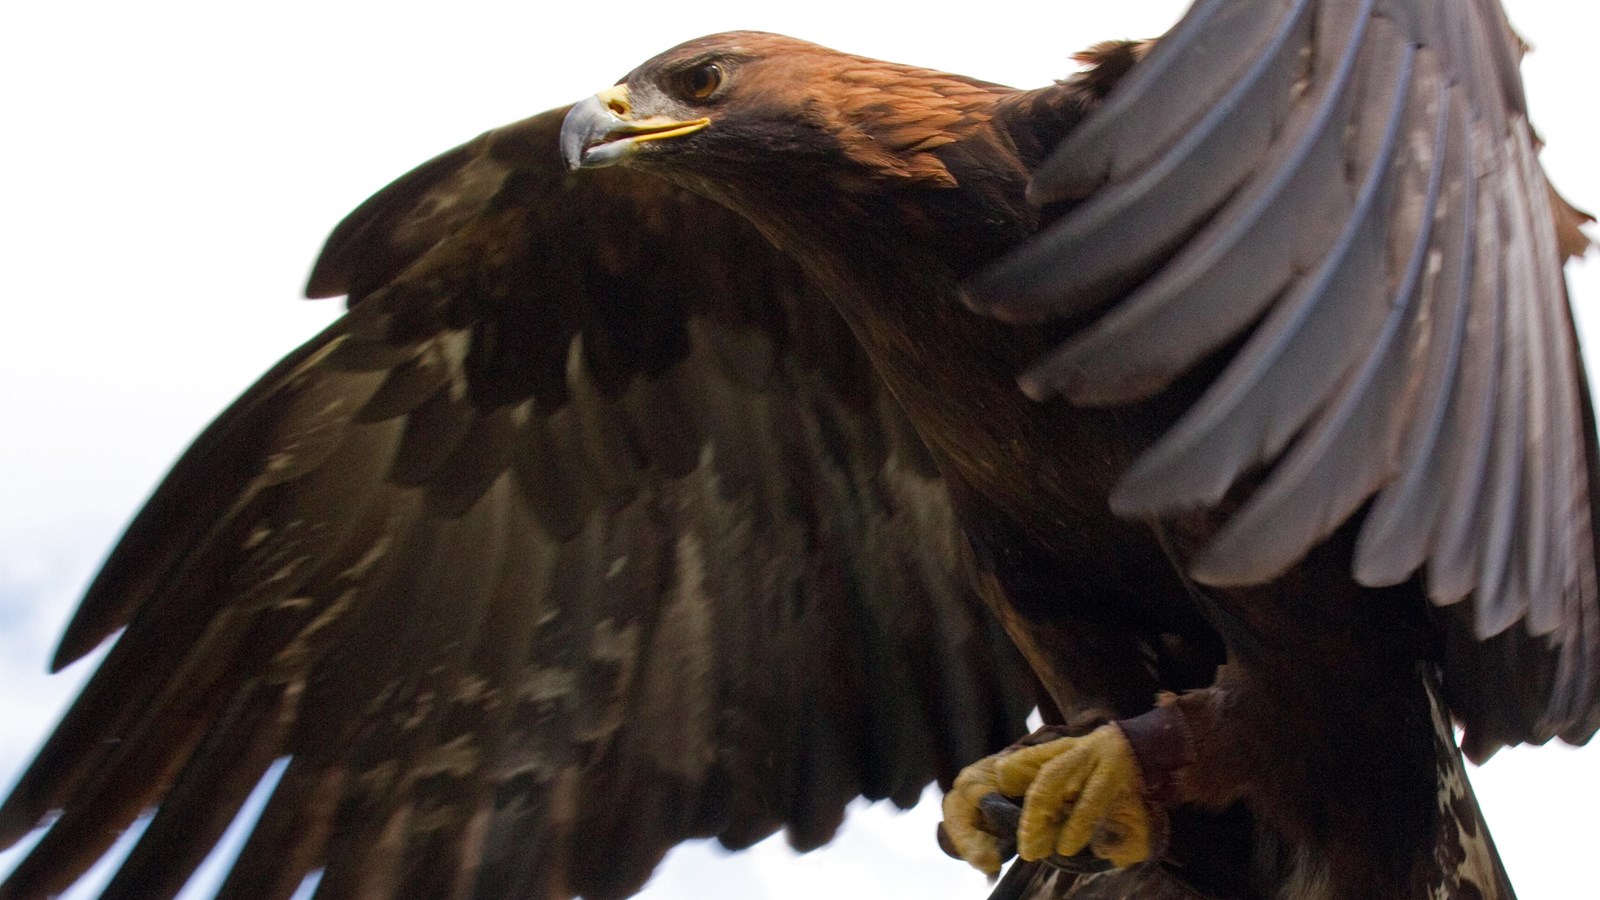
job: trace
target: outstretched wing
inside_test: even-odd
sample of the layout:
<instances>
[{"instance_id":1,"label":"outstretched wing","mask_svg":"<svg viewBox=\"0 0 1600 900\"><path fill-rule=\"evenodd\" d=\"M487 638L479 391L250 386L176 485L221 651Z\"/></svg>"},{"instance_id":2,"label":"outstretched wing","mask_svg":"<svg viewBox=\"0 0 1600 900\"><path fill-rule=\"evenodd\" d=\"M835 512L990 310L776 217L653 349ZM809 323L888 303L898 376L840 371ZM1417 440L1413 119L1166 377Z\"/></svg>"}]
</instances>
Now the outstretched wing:
<instances>
[{"instance_id":1,"label":"outstretched wing","mask_svg":"<svg viewBox=\"0 0 1600 900\"><path fill-rule=\"evenodd\" d=\"M1600 723L1600 614L1596 586L1594 428L1560 268L1564 254L1584 248L1578 215L1552 192L1538 163L1517 72L1521 48L1495 0L1326 1L1314 0L1201 0L1041 167L1029 191L1065 212L1041 237L970 287L975 307L1015 320L1097 316L1023 377L1029 391L1093 406L1152 398L1204 362L1220 373L1169 430L1135 462L1113 494L1113 506L1126 516L1159 516L1217 505L1233 491L1241 504L1191 567L1197 580L1216 585L1260 583L1276 576L1365 508L1353 569L1365 585L1395 585L1422 571L1430 598L1450 610L1449 692L1479 753L1504 741L1588 738Z\"/></svg>"},{"instance_id":2,"label":"outstretched wing","mask_svg":"<svg viewBox=\"0 0 1600 900\"><path fill-rule=\"evenodd\" d=\"M33 898L70 884L138 814L156 813L106 896L165 897L182 885L275 758L289 763L222 892L225 897L288 897L308 873L324 868L318 896L622 897L637 889L672 844L700 835L740 848L786 825L799 848L826 842L856 794L913 804L923 786L1019 734L1028 701L1007 642L967 587L951 505L921 446L830 306L785 259L732 214L665 184L615 170L569 177L558 162L559 110L485 135L403 176L340 224L311 279L313 295L350 294L350 312L267 374L193 444L125 535L69 625L55 666L67 665L121 627L123 634L0 810L0 845L55 819L0 895Z\"/></svg>"}]
</instances>

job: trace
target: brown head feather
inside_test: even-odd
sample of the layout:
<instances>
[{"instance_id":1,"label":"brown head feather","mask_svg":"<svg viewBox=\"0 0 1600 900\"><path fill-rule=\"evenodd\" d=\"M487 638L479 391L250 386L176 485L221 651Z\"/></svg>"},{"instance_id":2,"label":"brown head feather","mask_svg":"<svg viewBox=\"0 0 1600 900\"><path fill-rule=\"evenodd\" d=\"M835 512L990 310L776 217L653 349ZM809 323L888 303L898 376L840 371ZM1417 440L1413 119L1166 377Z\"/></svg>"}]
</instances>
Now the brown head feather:
<instances>
[{"instance_id":1,"label":"brown head feather","mask_svg":"<svg viewBox=\"0 0 1600 900\"><path fill-rule=\"evenodd\" d=\"M956 180L933 151L967 137L990 120L996 95L1012 93L1009 89L930 70L846 56L846 65L834 74L838 103L831 109L833 129L848 156L868 169L889 176L954 188Z\"/></svg>"},{"instance_id":2,"label":"brown head feather","mask_svg":"<svg viewBox=\"0 0 1600 900\"><path fill-rule=\"evenodd\" d=\"M991 121L996 100L1015 92L1010 88L933 70L847 54L788 37L757 32L729 32L686 42L643 64L625 79L638 97L663 96L660 86L688 67L715 60L728 66L730 87L725 96L708 101L705 109L717 123L704 136L708 142L737 128L741 160L748 162L747 150L774 141L773 154L792 166L797 161L796 148L819 136L844 156L830 155L827 166L835 177L855 165L870 178L906 179L923 186L955 187L956 179L934 151L975 135Z\"/></svg>"}]
</instances>

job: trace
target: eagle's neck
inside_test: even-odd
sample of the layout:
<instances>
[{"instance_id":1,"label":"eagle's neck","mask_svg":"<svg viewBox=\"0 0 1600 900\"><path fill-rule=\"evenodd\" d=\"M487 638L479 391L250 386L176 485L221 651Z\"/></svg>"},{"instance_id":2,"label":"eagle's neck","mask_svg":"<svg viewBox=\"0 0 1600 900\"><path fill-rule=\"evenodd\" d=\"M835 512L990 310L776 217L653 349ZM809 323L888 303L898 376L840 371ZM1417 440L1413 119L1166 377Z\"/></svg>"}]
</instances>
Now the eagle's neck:
<instances>
[{"instance_id":1,"label":"eagle's neck","mask_svg":"<svg viewBox=\"0 0 1600 900\"><path fill-rule=\"evenodd\" d=\"M987 132L941 150L941 160L956 181L952 186L847 177L831 181L690 185L749 218L766 237L796 260L832 301L936 458L959 503L1028 524L1040 521L1033 508L1045 502L1072 521L1063 530L1056 521L1035 538L1059 548L1081 543L1085 533L1103 534L1104 492L1127 453L1118 445L1070 467L1026 461L1018 448L1061 446L1067 428L1081 444L1124 440L1128 430L1112 428L1100 412L1063 416L1025 398L1014 379L1049 346L1040 328L1007 324L971 312L960 300L961 283L1021 244L1037 230L1040 214L1024 200L1030 165L998 120ZM1031 458L1048 460L1056 454L1041 452Z\"/></svg>"},{"instance_id":2,"label":"eagle's neck","mask_svg":"<svg viewBox=\"0 0 1600 900\"><path fill-rule=\"evenodd\" d=\"M1025 200L1027 180L1052 145L1081 118L1086 107L1082 91L1070 84L1037 91L989 95L990 110L967 117L982 124L932 151L948 181L911 175L896 178L882 168L867 171L844 155L828 166L807 166L803 176L755 177L761 167L752 163L715 172L673 173L674 180L740 213L806 270L812 281L828 295L932 452L968 524L980 520L1007 534L1019 527L1049 555L1110 541L1121 524L1106 525L1105 486L1114 483L1132 453L1126 443L1142 429L1100 411L1064 409L1030 402L1017 386L1016 376L1053 344L1040 327L1011 325L973 313L961 301L961 283L1029 239L1041 224L1041 212ZM1062 461L1055 450L1068 442L1088 450L1080 460ZM1109 545L1104 558L1121 558Z\"/></svg>"}]
</instances>

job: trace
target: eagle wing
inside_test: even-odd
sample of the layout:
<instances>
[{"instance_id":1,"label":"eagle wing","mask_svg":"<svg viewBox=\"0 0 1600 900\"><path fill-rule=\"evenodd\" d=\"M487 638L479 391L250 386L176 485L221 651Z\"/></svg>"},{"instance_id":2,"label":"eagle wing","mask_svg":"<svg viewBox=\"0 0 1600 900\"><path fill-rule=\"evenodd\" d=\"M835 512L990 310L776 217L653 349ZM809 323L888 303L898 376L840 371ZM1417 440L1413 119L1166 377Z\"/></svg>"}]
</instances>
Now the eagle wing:
<instances>
[{"instance_id":1,"label":"eagle wing","mask_svg":"<svg viewBox=\"0 0 1600 900\"><path fill-rule=\"evenodd\" d=\"M1364 509L1352 571L1367 586L1396 585L1419 573L1449 632L1447 689L1477 754L1519 740L1586 740L1600 723L1600 610L1596 587L1596 455L1592 414L1560 267L1565 255L1588 245L1577 226L1584 218L1552 192L1538 163L1518 74L1522 48L1495 0L1320 2L1316 0L1200 0L1111 93L1102 109L1062 142L1032 180L1029 197L1061 215L1038 239L969 286L974 307L1015 321L1073 317L1088 322L1022 377L1029 391L1087 405L1125 404L1153 397L1195 370L1218 372L1172 427L1139 457L1113 491L1112 506L1126 517L1155 517L1238 504L1190 569L1202 584L1235 585L1270 581Z\"/></svg>"},{"instance_id":2,"label":"eagle wing","mask_svg":"<svg viewBox=\"0 0 1600 900\"><path fill-rule=\"evenodd\" d=\"M0 809L0 845L54 820L0 894L32 897L69 885L142 812L155 814L105 896L168 897L181 886L276 759L288 762L222 891L222 897L289 897L308 874L323 869L319 896L621 897L636 891L672 844L704 835L741 848L785 826L800 849L828 841L855 795L913 804L924 786L1021 733L1029 692L1007 642L967 585L951 504L921 445L834 311L789 262L733 214L661 182L616 170L567 176L555 148L563 110L488 133L397 180L338 226L311 278L312 295L349 294L350 312L267 374L197 439L139 515L91 587L62 641L58 669L123 628L107 657Z\"/></svg>"}]
</instances>

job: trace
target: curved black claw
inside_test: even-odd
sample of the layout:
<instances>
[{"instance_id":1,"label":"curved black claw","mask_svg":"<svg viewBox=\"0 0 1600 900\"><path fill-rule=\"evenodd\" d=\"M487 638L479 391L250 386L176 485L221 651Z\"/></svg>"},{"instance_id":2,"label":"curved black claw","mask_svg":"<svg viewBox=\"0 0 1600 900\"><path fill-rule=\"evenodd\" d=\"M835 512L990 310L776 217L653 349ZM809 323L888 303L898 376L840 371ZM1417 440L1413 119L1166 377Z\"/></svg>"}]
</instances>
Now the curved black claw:
<instances>
[{"instance_id":1,"label":"curved black claw","mask_svg":"<svg viewBox=\"0 0 1600 900\"><path fill-rule=\"evenodd\" d=\"M1017 848L1016 833L1022 814L1022 801L996 792L985 795L979 802L979 812L983 819L983 830L999 839L998 850L1003 864L1015 857ZM1054 854L1041 861L1066 872L1077 875L1094 874L1110 870L1113 866L1109 861L1095 855L1087 848L1071 857ZM941 824L938 830L939 843L944 852L953 858L961 859Z\"/></svg>"}]
</instances>

